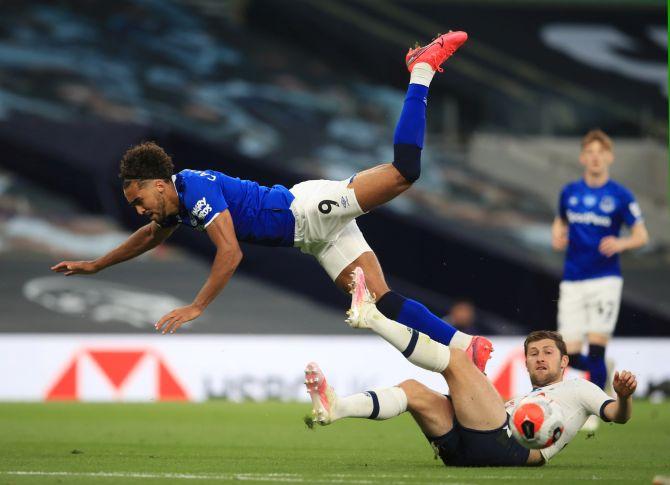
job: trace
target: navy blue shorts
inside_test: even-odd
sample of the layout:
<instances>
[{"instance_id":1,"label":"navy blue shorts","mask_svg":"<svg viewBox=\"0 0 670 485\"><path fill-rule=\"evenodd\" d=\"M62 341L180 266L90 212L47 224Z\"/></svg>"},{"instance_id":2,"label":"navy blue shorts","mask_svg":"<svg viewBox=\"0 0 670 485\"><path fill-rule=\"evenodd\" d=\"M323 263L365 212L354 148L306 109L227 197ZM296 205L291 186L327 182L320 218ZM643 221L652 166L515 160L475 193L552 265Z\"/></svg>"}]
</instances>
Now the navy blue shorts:
<instances>
[{"instance_id":1,"label":"navy blue shorts","mask_svg":"<svg viewBox=\"0 0 670 485\"><path fill-rule=\"evenodd\" d=\"M441 437L429 438L445 465L452 466L472 467L481 466L524 466L527 461L530 451L519 444L510 434L506 423L499 428L488 431L481 431L469 429L462 426L454 418L454 428Z\"/></svg>"}]
</instances>

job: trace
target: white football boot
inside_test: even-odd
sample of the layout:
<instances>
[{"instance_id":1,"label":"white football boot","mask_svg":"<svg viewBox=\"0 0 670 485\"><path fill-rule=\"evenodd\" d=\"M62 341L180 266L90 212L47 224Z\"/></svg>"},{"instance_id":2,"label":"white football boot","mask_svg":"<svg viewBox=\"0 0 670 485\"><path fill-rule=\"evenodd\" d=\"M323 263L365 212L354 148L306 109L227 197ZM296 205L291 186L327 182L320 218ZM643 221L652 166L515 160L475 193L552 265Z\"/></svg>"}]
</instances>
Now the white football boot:
<instances>
[{"instance_id":1,"label":"white football boot","mask_svg":"<svg viewBox=\"0 0 670 485\"><path fill-rule=\"evenodd\" d=\"M330 424L333 420L333 411L337 404L337 395L331 386L329 386L323 373L316 362L310 362L305 369L305 385L313 403L312 416L312 421L324 426Z\"/></svg>"}]
</instances>

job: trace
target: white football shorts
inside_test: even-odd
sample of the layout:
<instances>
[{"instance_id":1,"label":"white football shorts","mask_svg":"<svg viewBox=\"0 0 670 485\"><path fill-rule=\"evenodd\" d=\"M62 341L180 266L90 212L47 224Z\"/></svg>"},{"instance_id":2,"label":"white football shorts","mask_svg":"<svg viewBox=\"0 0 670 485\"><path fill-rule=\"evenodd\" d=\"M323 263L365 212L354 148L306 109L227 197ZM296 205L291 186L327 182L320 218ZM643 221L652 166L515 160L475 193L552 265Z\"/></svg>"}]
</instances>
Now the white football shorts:
<instances>
[{"instance_id":1,"label":"white football shorts","mask_svg":"<svg viewBox=\"0 0 670 485\"><path fill-rule=\"evenodd\" d=\"M596 333L609 336L613 335L619 313L623 282L622 277L612 276L578 281L564 281L560 283L559 290L558 313L558 330L566 342L583 341L587 333Z\"/></svg>"},{"instance_id":2,"label":"white football shorts","mask_svg":"<svg viewBox=\"0 0 670 485\"><path fill-rule=\"evenodd\" d=\"M295 227L294 246L300 248L301 252L313 255L334 281L344 269L364 252L372 251L355 222L355 218L363 214L352 189L348 188L349 179L341 181L321 180L307 181L297 184L290 189L295 198L290 207L295 219Z\"/></svg>"}]
</instances>

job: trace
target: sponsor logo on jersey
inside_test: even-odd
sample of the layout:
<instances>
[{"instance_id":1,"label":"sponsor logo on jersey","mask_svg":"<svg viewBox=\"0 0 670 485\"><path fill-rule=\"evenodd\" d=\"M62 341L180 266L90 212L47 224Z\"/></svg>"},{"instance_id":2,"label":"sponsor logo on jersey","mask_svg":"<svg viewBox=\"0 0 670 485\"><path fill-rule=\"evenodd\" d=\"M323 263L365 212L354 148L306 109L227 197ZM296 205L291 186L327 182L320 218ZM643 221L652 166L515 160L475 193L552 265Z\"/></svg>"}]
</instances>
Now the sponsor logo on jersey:
<instances>
[{"instance_id":1,"label":"sponsor logo on jersey","mask_svg":"<svg viewBox=\"0 0 670 485\"><path fill-rule=\"evenodd\" d=\"M568 210L567 212L567 216L569 223L575 223L591 225L605 227L610 227L612 223L611 217L607 216L602 216L592 212L579 213Z\"/></svg>"},{"instance_id":2,"label":"sponsor logo on jersey","mask_svg":"<svg viewBox=\"0 0 670 485\"><path fill-rule=\"evenodd\" d=\"M348 197L342 195L340 203L342 207L343 208L347 208L350 204L348 200Z\"/></svg>"},{"instance_id":3,"label":"sponsor logo on jersey","mask_svg":"<svg viewBox=\"0 0 670 485\"><path fill-rule=\"evenodd\" d=\"M584 196L583 201L585 206L588 207L592 207L596 205L597 199L594 195L588 195Z\"/></svg>"},{"instance_id":4,"label":"sponsor logo on jersey","mask_svg":"<svg viewBox=\"0 0 670 485\"><path fill-rule=\"evenodd\" d=\"M609 196L604 196L601 200L599 206L600 210L601 210L606 213L610 213L614 211L616 207L616 203L613 197Z\"/></svg>"},{"instance_id":5,"label":"sponsor logo on jersey","mask_svg":"<svg viewBox=\"0 0 670 485\"><path fill-rule=\"evenodd\" d=\"M191 212L191 214L200 220L204 220L204 219L212 210L211 206L207 202L205 196L203 198L197 201Z\"/></svg>"},{"instance_id":6,"label":"sponsor logo on jersey","mask_svg":"<svg viewBox=\"0 0 670 485\"><path fill-rule=\"evenodd\" d=\"M578 204L579 200L577 196L570 196L568 200L568 204L571 206L575 206Z\"/></svg>"}]
</instances>

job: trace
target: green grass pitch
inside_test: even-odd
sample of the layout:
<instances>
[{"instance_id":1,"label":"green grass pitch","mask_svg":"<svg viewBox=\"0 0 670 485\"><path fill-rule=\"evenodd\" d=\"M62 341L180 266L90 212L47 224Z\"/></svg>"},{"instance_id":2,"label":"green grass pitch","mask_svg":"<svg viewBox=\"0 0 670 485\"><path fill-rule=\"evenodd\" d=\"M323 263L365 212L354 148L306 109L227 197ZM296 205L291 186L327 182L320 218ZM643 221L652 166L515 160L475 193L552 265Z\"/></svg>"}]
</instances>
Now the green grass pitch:
<instances>
[{"instance_id":1,"label":"green grass pitch","mask_svg":"<svg viewBox=\"0 0 670 485\"><path fill-rule=\"evenodd\" d=\"M655 475L670 475L670 405L636 402L633 420L627 425L601 425L595 437L587 438L583 432L550 464L542 468L447 468L433 458L432 451L408 415L388 421L346 420L310 431L301 420L309 409L309 404L207 402L202 404L157 403L153 404L84 404L80 403L0 404L0 483L222 483L226 482L356 484L393 483L574 483L594 480L603 483L650 483Z\"/></svg>"}]
</instances>

